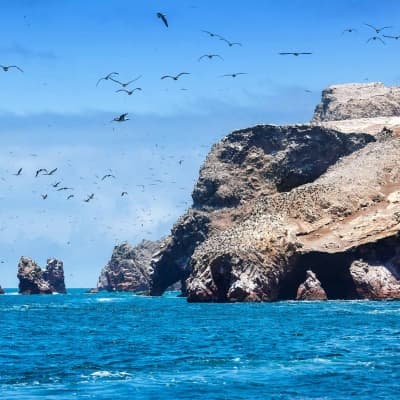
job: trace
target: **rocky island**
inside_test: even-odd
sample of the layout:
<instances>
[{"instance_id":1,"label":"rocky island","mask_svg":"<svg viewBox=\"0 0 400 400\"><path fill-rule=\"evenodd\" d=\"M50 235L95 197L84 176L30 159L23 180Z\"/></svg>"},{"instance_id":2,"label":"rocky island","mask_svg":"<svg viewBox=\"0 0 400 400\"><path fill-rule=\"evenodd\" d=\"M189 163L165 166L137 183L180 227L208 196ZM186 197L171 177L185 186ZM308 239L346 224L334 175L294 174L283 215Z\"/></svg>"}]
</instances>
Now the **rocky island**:
<instances>
[{"instance_id":1,"label":"rocky island","mask_svg":"<svg viewBox=\"0 0 400 400\"><path fill-rule=\"evenodd\" d=\"M192 195L194 205L177 221L169 235L144 263L133 263L135 273L121 274L123 262L113 255L107 279L100 278L98 287L107 287L118 277L117 288L131 287L132 276L142 277L150 295L160 295L171 285L179 281L183 282L182 289L189 302L235 302L250 301L350 299L400 299L400 293L400 129L400 88L389 88L380 83L335 85L323 91L321 101L310 124L280 126L260 125L232 132L213 146L202 167ZM130 249L121 253L123 259Z\"/></svg>"},{"instance_id":2,"label":"rocky island","mask_svg":"<svg viewBox=\"0 0 400 400\"><path fill-rule=\"evenodd\" d=\"M0 295L4 294L5 293L1 286L0 287Z\"/></svg>"},{"instance_id":3,"label":"rocky island","mask_svg":"<svg viewBox=\"0 0 400 400\"><path fill-rule=\"evenodd\" d=\"M67 292L65 286L63 265L62 261L52 258L48 259L45 270L43 270L31 258L22 256L18 265L19 293L27 295L34 294L45 294L60 293L64 294Z\"/></svg>"}]
</instances>

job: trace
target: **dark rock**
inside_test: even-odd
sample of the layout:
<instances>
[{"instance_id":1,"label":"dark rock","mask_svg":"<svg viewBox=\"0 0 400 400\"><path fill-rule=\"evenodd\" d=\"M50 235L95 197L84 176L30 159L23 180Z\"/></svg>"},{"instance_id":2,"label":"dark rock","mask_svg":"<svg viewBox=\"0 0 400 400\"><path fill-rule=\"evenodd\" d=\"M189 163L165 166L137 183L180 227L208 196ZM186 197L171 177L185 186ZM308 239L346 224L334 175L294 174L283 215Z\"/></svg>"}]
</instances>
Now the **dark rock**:
<instances>
[{"instance_id":1,"label":"dark rock","mask_svg":"<svg viewBox=\"0 0 400 400\"><path fill-rule=\"evenodd\" d=\"M54 259L49 259L46 269L43 271L33 260L28 257L21 257L18 266L19 292L22 294L52 294L53 292L62 293L66 293L64 279L63 264L61 261Z\"/></svg>"},{"instance_id":2,"label":"dark rock","mask_svg":"<svg viewBox=\"0 0 400 400\"><path fill-rule=\"evenodd\" d=\"M101 272L98 283L96 288L89 291L91 293L96 293L99 291L121 291L143 293L148 293L150 286L150 263L153 256L163 245L164 241L162 240L156 242L145 240L138 245L133 247L127 243L122 244L114 247L111 259Z\"/></svg>"},{"instance_id":3,"label":"dark rock","mask_svg":"<svg viewBox=\"0 0 400 400\"><path fill-rule=\"evenodd\" d=\"M4 294L5 293L1 286L0 287L0 295Z\"/></svg>"},{"instance_id":4,"label":"dark rock","mask_svg":"<svg viewBox=\"0 0 400 400\"><path fill-rule=\"evenodd\" d=\"M299 286L296 297L296 300L327 300L327 295L325 291L322 287L320 282L314 272L308 270L306 273L307 277L305 281Z\"/></svg>"}]
</instances>

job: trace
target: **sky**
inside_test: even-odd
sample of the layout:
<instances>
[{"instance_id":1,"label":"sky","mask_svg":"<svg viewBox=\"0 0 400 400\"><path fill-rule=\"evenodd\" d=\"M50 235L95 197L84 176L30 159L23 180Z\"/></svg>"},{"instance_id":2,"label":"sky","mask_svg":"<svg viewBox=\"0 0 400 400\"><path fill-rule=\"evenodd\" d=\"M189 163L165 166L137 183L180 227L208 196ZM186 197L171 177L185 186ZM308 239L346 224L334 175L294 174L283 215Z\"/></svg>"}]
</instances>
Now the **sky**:
<instances>
[{"instance_id":1,"label":"sky","mask_svg":"<svg viewBox=\"0 0 400 400\"><path fill-rule=\"evenodd\" d=\"M381 81L388 85L399 85L400 40L385 39L386 45L376 41L366 42L375 33L366 23L376 26L394 26L383 31L387 35L400 35L400 24L394 16L400 15L400 2L396 0L337 0L333 2L316 0L249 0L245 2L222 0L174 0L152 1L126 0L20 0L2 3L0 65L18 65L25 73L13 69L0 75L0 286L17 287L17 266L20 256L30 256L44 268L47 258L56 257L64 261L67 287L95 287L101 268L109 261L114 245L127 241L133 245L144 239L157 239L169 233L172 226L191 204L191 192L201 166L212 145L232 130L262 123L301 123L309 121L323 89L334 83ZM141 76L132 86L143 88L131 95L121 92L117 83L97 80L115 70L122 83ZM203 30L213 32L242 45L229 47L224 41L208 36ZM38 168L57 169L54 175L34 177ZM284 51L313 52L308 56L279 56ZM164 75L175 75L180 72L189 72L177 81L159 79ZM109 122L121 113L129 113L127 123ZM168 29L156 16L157 12L165 13L169 23ZM202 54L218 54L223 58L197 60ZM70 187L74 190L58 192L51 186L59 181L59 187ZM236 78L221 76L237 72L247 73ZM356 33L342 33L346 28L356 28ZM83 201L92 192L95 198L87 203ZM110 173L116 178L100 179ZM12 175L22 168L21 176Z\"/></svg>"}]
</instances>

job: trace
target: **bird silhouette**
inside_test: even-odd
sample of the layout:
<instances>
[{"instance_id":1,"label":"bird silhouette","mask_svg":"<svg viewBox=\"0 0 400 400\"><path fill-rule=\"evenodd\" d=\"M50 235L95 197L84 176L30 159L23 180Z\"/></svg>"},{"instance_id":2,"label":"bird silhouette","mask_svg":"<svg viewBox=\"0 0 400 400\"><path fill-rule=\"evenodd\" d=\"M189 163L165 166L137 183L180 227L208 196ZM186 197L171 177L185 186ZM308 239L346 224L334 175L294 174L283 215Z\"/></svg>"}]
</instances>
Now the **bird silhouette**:
<instances>
[{"instance_id":1,"label":"bird silhouette","mask_svg":"<svg viewBox=\"0 0 400 400\"><path fill-rule=\"evenodd\" d=\"M376 41L378 40L384 44L387 44L378 36L372 36L374 37L370 37L367 41L366 43L368 43L372 41Z\"/></svg>"},{"instance_id":2,"label":"bird silhouette","mask_svg":"<svg viewBox=\"0 0 400 400\"><path fill-rule=\"evenodd\" d=\"M219 39L227 43L229 47L238 46L242 47L242 44L238 42L231 42L228 40L222 37Z\"/></svg>"},{"instance_id":3,"label":"bird silhouette","mask_svg":"<svg viewBox=\"0 0 400 400\"><path fill-rule=\"evenodd\" d=\"M159 12L156 14L158 18L162 20L164 24L167 28L169 27L168 22L166 17L163 13Z\"/></svg>"},{"instance_id":4,"label":"bird silhouette","mask_svg":"<svg viewBox=\"0 0 400 400\"><path fill-rule=\"evenodd\" d=\"M310 55L313 53L309 52L280 52L279 55L292 55L298 57L296 56L305 55Z\"/></svg>"},{"instance_id":5,"label":"bird silhouette","mask_svg":"<svg viewBox=\"0 0 400 400\"><path fill-rule=\"evenodd\" d=\"M48 196L48 194L43 194L45 195L42 194L41 196L43 200L46 200Z\"/></svg>"},{"instance_id":6,"label":"bird silhouette","mask_svg":"<svg viewBox=\"0 0 400 400\"><path fill-rule=\"evenodd\" d=\"M90 201L94 198L94 193L93 193L89 195L88 198L83 200L83 201L88 203Z\"/></svg>"},{"instance_id":7,"label":"bird silhouette","mask_svg":"<svg viewBox=\"0 0 400 400\"><path fill-rule=\"evenodd\" d=\"M2 68L4 72L8 72L10 69L14 68L18 70L23 73L24 71L19 67L15 65L11 65L7 66L3 65L0 65L1 69Z\"/></svg>"},{"instance_id":8,"label":"bird silhouette","mask_svg":"<svg viewBox=\"0 0 400 400\"><path fill-rule=\"evenodd\" d=\"M109 80L115 75L119 75L119 73L117 72L112 72L110 73L104 77L100 78L97 82L96 86L98 86L101 81L104 80Z\"/></svg>"},{"instance_id":9,"label":"bird silhouette","mask_svg":"<svg viewBox=\"0 0 400 400\"><path fill-rule=\"evenodd\" d=\"M198 61L200 61L205 58L211 59L216 58L220 58L222 61L223 59L220 55L216 54L206 54L199 57Z\"/></svg>"},{"instance_id":10,"label":"bird silhouette","mask_svg":"<svg viewBox=\"0 0 400 400\"><path fill-rule=\"evenodd\" d=\"M124 122L129 120L129 118L126 118L128 114L129 113L124 113L119 116L114 118L111 122Z\"/></svg>"},{"instance_id":11,"label":"bird silhouette","mask_svg":"<svg viewBox=\"0 0 400 400\"><path fill-rule=\"evenodd\" d=\"M141 75L137 77L136 78L129 81L125 83L119 81L115 79L114 80L111 76L109 79L114 82L119 84L120 85L124 88L125 88L131 84L132 83L138 80L143 76Z\"/></svg>"},{"instance_id":12,"label":"bird silhouette","mask_svg":"<svg viewBox=\"0 0 400 400\"><path fill-rule=\"evenodd\" d=\"M73 190L73 188L65 187L60 187L62 188L58 188L57 191L60 191Z\"/></svg>"},{"instance_id":13,"label":"bird silhouette","mask_svg":"<svg viewBox=\"0 0 400 400\"><path fill-rule=\"evenodd\" d=\"M52 175L59 169L57 168L54 169L49 172L44 173L44 175Z\"/></svg>"},{"instance_id":14,"label":"bird silhouette","mask_svg":"<svg viewBox=\"0 0 400 400\"><path fill-rule=\"evenodd\" d=\"M47 169L41 168L42 169L38 169L36 172L35 176L36 178L40 175L39 174L43 173L47 173L48 172Z\"/></svg>"},{"instance_id":15,"label":"bird silhouette","mask_svg":"<svg viewBox=\"0 0 400 400\"><path fill-rule=\"evenodd\" d=\"M162 80L168 78L169 78L176 81L182 76L184 75L188 75L191 74L186 72L183 72L179 73L179 74L175 76L167 75L161 77Z\"/></svg>"},{"instance_id":16,"label":"bird silhouette","mask_svg":"<svg viewBox=\"0 0 400 400\"><path fill-rule=\"evenodd\" d=\"M52 185L53 188L57 188L61 182L62 181L59 181L53 184Z\"/></svg>"},{"instance_id":17,"label":"bird silhouette","mask_svg":"<svg viewBox=\"0 0 400 400\"><path fill-rule=\"evenodd\" d=\"M128 195L128 192L124 191L121 193L121 197L126 196L124 195Z\"/></svg>"},{"instance_id":18,"label":"bird silhouette","mask_svg":"<svg viewBox=\"0 0 400 400\"><path fill-rule=\"evenodd\" d=\"M207 34L211 37L216 37L222 39L222 36L219 35L206 30L203 30L201 31Z\"/></svg>"},{"instance_id":19,"label":"bird silhouette","mask_svg":"<svg viewBox=\"0 0 400 400\"><path fill-rule=\"evenodd\" d=\"M400 39L400 35L397 36L383 35L383 37L391 39L398 40Z\"/></svg>"},{"instance_id":20,"label":"bird silhouette","mask_svg":"<svg viewBox=\"0 0 400 400\"><path fill-rule=\"evenodd\" d=\"M74 197L74 195L72 194L70 195L68 195L67 200L68 200Z\"/></svg>"},{"instance_id":21,"label":"bird silhouette","mask_svg":"<svg viewBox=\"0 0 400 400\"><path fill-rule=\"evenodd\" d=\"M392 26L385 26L381 28L376 28L375 26L368 24L364 23L366 24L363 24L371 28L378 34L383 30L386 29L392 28Z\"/></svg>"},{"instance_id":22,"label":"bird silhouette","mask_svg":"<svg viewBox=\"0 0 400 400\"><path fill-rule=\"evenodd\" d=\"M350 33L357 32L357 30L353 28L347 28L343 30L342 35L346 33Z\"/></svg>"},{"instance_id":23,"label":"bird silhouette","mask_svg":"<svg viewBox=\"0 0 400 400\"><path fill-rule=\"evenodd\" d=\"M20 176L22 172L23 168L21 168L17 171L18 172L12 175L19 176Z\"/></svg>"},{"instance_id":24,"label":"bird silhouette","mask_svg":"<svg viewBox=\"0 0 400 400\"><path fill-rule=\"evenodd\" d=\"M115 178L113 179L117 178L113 175L111 174L107 174L105 175L100 179L103 181L108 178Z\"/></svg>"},{"instance_id":25,"label":"bird silhouette","mask_svg":"<svg viewBox=\"0 0 400 400\"><path fill-rule=\"evenodd\" d=\"M248 74L243 72L239 72L237 73L227 74L220 76L223 77L229 77L236 78L237 76L246 74Z\"/></svg>"},{"instance_id":26,"label":"bird silhouette","mask_svg":"<svg viewBox=\"0 0 400 400\"><path fill-rule=\"evenodd\" d=\"M137 88L135 88L131 90L121 89L120 89L114 92L118 93L121 92L125 92L126 94L130 96L131 95L136 91L141 91L143 90L139 87Z\"/></svg>"}]
</instances>

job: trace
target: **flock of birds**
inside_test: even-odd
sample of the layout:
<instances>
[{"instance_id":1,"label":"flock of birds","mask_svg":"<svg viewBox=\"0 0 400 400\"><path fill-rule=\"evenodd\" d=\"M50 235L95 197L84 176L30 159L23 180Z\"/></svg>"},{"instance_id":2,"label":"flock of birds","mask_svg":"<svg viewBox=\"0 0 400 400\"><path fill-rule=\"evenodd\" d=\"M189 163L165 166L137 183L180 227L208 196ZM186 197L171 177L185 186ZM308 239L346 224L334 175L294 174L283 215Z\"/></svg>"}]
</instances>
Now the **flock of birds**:
<instances>
[{"instance_id":1,"label":"flock of birds","mask_svg":"<svg viewBox=\"0 0 400 400\"><path fill-rule=\"evenodd\" d=\"M114 92L122 96L131 96L143 91L142 85L138 84L143 75L139 75L129 80L124 80L120 78L119 72L113 71L99 78L96 83L96 87L105 82L114 85ZM96 199L99 195L96 188L87 189L79 195L74 188L63 184L61 179L60 179L49 185L50 189L65 195L66 200L76 199L81 202L85 203L89 203ZM385 40L400 40L400 35L389 35L391 26L376 27L369 24L364 24L374 33L365 41L368 43L376 41L385 44ZM201 30L202 34L212 39L225 44L228 48L239 48L243 47L242 42L232 41L221 35L207 30ZM34 178L40 180L42 176L58 177L60 171L56 168L38 168L34 174ZM160 80L175 82L186 79L192 73L185 71L174 74L168 74L160 76ZM224 57L216 52L207 52L201 55L196 59L200 63L216 60L225 61ZM278 53L279 56L286 57L298 57L309 56L313 54L311 51L283 51ZM128 112L123 112L112 119L109 123L124 123L130 120ZM25 71L17 65L0 65L0 71L7 72L14 70L21 73ZM217 76L221 78L230 78L235 79L248 74L248 72L231 72ZM167 15L159 11L156 16L167 30L170 26ZM112 173L107 173L102 176L97 177L98 181L115 180L118 178ZM121 187L118 190L118 195L122 198L129 196L129 188ZM16 172L10 171L14 176L19 177L27 173L25 168L19 168ZM51 194L47 187L46 192L41 192L39 199L47 200ZM357 29L351 27L343 30L342 35L356 33ZM174 163L182 166L184 161L183 159L174 159ZM135 185L144 191L145 185ZM159 180L158 182L147 183L150 185L154 185L163 181ZM311 92L309 89L304 91Z\"/></svg>"}]
</instances>

